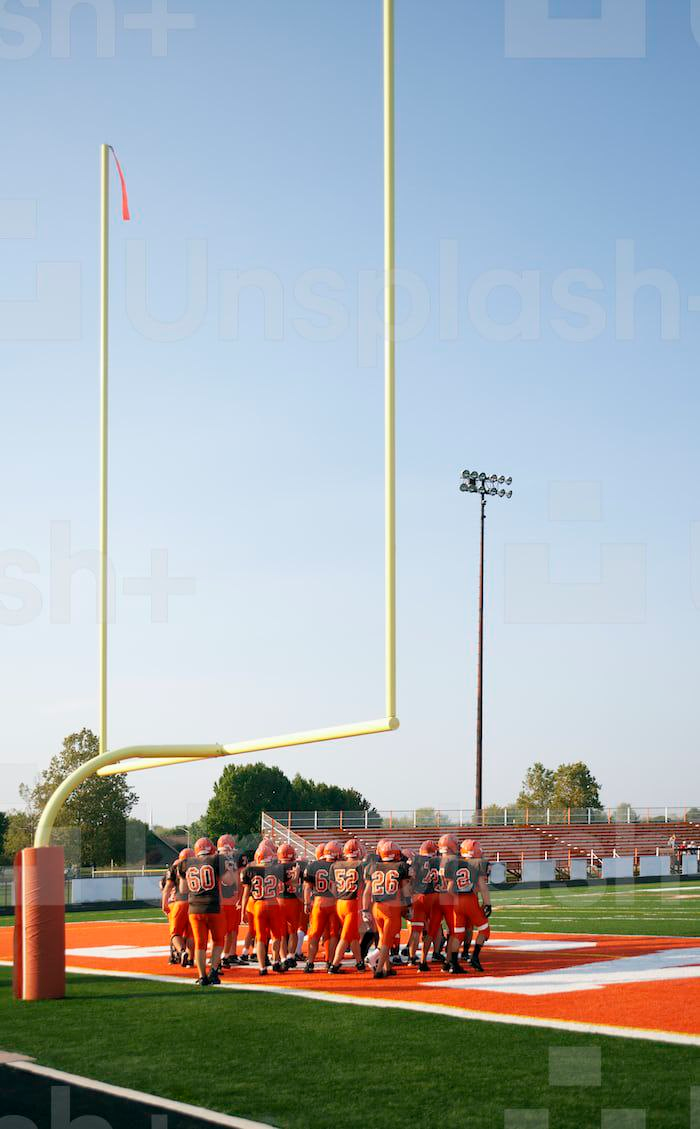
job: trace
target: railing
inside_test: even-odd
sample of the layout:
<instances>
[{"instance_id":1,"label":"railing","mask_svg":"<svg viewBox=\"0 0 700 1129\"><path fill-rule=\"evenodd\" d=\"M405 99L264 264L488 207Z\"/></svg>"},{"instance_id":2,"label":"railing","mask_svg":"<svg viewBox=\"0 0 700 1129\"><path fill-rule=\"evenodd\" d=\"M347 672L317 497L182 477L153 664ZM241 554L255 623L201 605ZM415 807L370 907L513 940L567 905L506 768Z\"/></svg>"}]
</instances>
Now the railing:
<instances>
[{"instance_id":1,"label":"railing","mask_svg":"<svg viewBox=\"0 0 700 1129\"><path fill-rule=\"evenodd\" d=\"M281 823L265 813L262 814L262 833L271 837L278 843L285 842L294 846L299 856L313 859L314 853L307 841L293 831L288 823Z\"/></svg>"},{"instance_id":2,"label":"railing","mask_svg":"<svg viewBox=\"0 0 700 1129\"><path fill-rule=\"evenodd\" d=\"M263 813L263 820L273 820L277 829L285 828L291 832L334 830L348 831L465 827L534 827L605 824L684 823L694 827L700 825L700 805L653 807L624 804L613 808L522 808L494 806L480 811L465 809L440 809L424 808L411 810L377 811L293 811Z\"/></svg>"}]
</instances>

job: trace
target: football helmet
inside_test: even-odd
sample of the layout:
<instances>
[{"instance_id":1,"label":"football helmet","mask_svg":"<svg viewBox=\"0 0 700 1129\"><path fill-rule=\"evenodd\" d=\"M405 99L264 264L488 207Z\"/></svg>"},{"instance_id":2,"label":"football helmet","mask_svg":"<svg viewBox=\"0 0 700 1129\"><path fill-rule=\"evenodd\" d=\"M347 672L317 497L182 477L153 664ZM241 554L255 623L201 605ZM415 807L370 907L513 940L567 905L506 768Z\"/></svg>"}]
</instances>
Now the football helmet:
<instances>
[{"instance_id":1,"label":"football helmet","mask_svg":"<svg viewBox=\"0 0 700 1129\"><path fill-rule=\"evenodd\" d=\"M195 851L191 848L188 847L181 850L178 856L178 861L183 861L189 858L195 857Z\"/></svg>"},{"instance_id":2,"label":"football helmet","mask_svg":"<svg viewBox=\"0 0 700 1129\"><path fill-rule=\"evenodd\" d=\"M195 855L199 857L211 855L215 854L215 849L210 839L205 837L202 837L196 841L194 848Z\"/></svg>"},{"instance_id":3,"label":"football helmet","mask_svg":"<svg viewBox=\"0 0 700 1129\"><path fill-rule=\"evenodd\" d=\"M324 855L325 848L325 844L319 844L315 850L315 858L319 861L323 859Z\"/></svg>"},{"instance_id":4,"label":"football helmet","mask_svg":"<svg viewBox=\"0 0 700 1129\"><path fill-rule=\"evenodd\" d=\"M419 855L432 856L438 854L438 847L436 842L432 839L428 839L421 844L419 850Z\"/></svg>"},{"instance_id":5,"label":"football helmet","mask_svg":"<svg viewBox=\"0 0 700 1129\"><path fill-rule=\"evenodd\" d=\"M399 860L401 853L399 847L393 842L389 840L382 840L378 845L378 852L382 861L390 861Z\"/></svg>"},{"instance_id":6,"label":"football helmet","mask_svg":"<svg viewBox=\"0 0 700 1129\"><path fill-rule=\"evenodd\" d=\"M255 864L260 865L265 863L275 857L275 851L269 840L263 840L256 849L254 857Z\"/></svg>"},{"instance_id":7,"label":"football helmet","mask_svg":"<svg viewBox=\"0 0 700 1129\"><path fill-rule=\"evenodd\" d=\"M296 853L292 845L288 843L282 843L277 851L277 857L280 862L294 862L296 859Z\"/></svg>"},{"instance_id":8,"label":"football helmet","mask_svg":"<svg viewBox=\"0 0 700 1129\"><path fill-rule=\"evenodd\" d=\"M334 840L330 840L325 845L323 856L324 860L338 860L342 855L342 849L341 844Z\"/></svg>"},{"instance_id":9,"label":"football helmet","mask_svg":"<svg viewBox=\"0 0 700 1129\"><path fill-rule=\"evenodd\" d=\"M217 850L222 852L232 851L235 847L235 840L233 836L229 834L222 834L217 841Z\"/></svg>"},{"instance_id":10,"label":"football helmet","mask_svg":"<svg viewBox=\"0 0 700 1129\"><path fill-rule=\"evenodd\" d=\"M362 851L361 846L358 840L353 838L347 841L346 842L343 847L343 856L348 859L360 859L362 856Z\"/></svg>"},{"instance_id":11,"label":"football helmet","mask_svg":"<svg viewBox=\"0 0 700 1129\"><path fill-rule=\"evenodd\" d=\"M445 834L438 840L438 850L440 854L457 854L459 850L457 840L453 835Z\"/></svg>"}]
</instances>

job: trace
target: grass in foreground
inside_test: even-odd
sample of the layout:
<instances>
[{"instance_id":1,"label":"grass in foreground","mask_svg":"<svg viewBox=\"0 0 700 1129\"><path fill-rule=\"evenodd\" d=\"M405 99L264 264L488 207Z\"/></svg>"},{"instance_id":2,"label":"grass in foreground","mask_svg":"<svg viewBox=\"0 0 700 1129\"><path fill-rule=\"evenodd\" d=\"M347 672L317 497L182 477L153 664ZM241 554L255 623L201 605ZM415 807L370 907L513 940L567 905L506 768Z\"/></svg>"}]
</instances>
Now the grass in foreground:
<instances>
[{"instance_id":1,"label":"grass in foreground","mask_svg":"<svg viewBox=\"0 0 700 1129\"><path fill-rule=\"evenodd\" d=\"M290 1129L402 1129L407 1123L416 1129L465 1129L504 1126L505 1110L549 1110L551 1129L600 1129L602 1110L645 1110L647 1129L673 1129L690 1124L690 1088L700 1086L700 1054L693 1048L450 1019L438 1016L319 1003L284 996L211 990L200 993L188 987L97 977L70 976L67 1000L24 1005L11 999L9 972L0 969L0 1048L30 1054L44 1065ZM571 1070L572 1085L549 1085L550 1052L563 1049L584 1051ZM601 1054L602 1084L584 1086L587 1055Z\"/></svg>"}]
</instances>

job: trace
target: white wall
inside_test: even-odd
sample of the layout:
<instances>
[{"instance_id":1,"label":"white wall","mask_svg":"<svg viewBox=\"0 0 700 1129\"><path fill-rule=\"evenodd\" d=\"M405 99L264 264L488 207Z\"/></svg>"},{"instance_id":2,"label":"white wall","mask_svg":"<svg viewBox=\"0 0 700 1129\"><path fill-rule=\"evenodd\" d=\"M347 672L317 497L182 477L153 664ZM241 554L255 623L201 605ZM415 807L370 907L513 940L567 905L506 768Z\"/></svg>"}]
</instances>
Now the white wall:
<instances>
[{"instance_id":1,"label":"white wall","mask_svg":"<svg viewBox=\"0 0 700 1129\"><path fill-rule=\"evenodd\" d=\"M682 875L697 875L699 871L699 863L698 856L684 853L682 857Z\"/></svg>"},{"instance_id":2,"label":"white wall","mask_svg":"<svg viewBox=\"0 0 700 1129\"><path fill-rule=\"evenodd\" d=\"M71 883L71 903L78 904L96 902L122 901L122 877L117 878L107 878L73 879Z\"/></svg>"},{"instance_id":3,"label":"white wall","mask_svg":"<svg viewBox=\"0 0 700 1129\"><path fill-rule=\"evenodd\" d=\"M588 867L588 863L586 859L578 858L571 859L570 868L570 880L583 881L587 880Z\"/></svg>"},{"instance_id":4,"label":"white wall","mask_svg":"<svg viewBox=\"0 0 700 1129\"><path fill-rule=\"evenodd\" d=\"M490 874L489 878L490 884L506 884L506 865L502 862L498 861L490 864Z\"/></svg>"},{"instance_id":5,"label":"white wall","mask_svg":"<svg viewBox=\"0 0 700 1129\"><path fill-rule=\"evenodd\" d=\"M662 855L658 856L640 856L639 861L639 873L640 877L647 877L670 876L671 870L671 860L669 855Z\"/></svg>"},{"instance_id":6,"label":"white wall","mask_svg":"<svg viewBox=\"0 0 700 1129\"><path fill-rule=\"evenodd\" d=\"M156 876L140 876L133 879L133 895L135 900L151 900L160 902L162 891L160 885L160 879Z\"/></svg>"},{"instance_id":7,"label":"white wall","mask_svg":"<svg viewBox=\"0 0 700 1129\"><path fill-rule=\"evenodd\" d=\"M554 881L556 876L555 871L556 868L554 860L524 860L522 866L522 882L533 882Z\"/></svg>"},{"instance_id":8,"label":"white wall","mask_svg":"<svg viewBox=\"0 0 700 1129\"><path fill-rule=\"evenodd\" d=\"M634 861L631 856L622 858L606 858L602 860L602 877L605 879L618 878L633 878L633 873Z\"/></svg>"}]
</instances>

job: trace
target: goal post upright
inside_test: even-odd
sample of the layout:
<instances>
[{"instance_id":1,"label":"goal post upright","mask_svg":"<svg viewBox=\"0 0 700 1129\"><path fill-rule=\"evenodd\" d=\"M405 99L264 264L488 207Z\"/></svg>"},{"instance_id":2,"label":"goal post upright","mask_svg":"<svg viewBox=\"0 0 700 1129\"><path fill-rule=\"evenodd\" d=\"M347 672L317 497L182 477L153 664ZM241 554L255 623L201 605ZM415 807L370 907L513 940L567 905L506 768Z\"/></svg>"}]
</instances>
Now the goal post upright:
<instances>
[{"instance_id":1,"label":"goal post upright","mask_svg":"<svg viewBox=\"0 0 700 1129\"><path fill-rule=\"evenodd\" d=\"M41 867L43 857L54 887L57 883L59 853L61 877L63 849L51 846L51 835L60 811L71 793L91 775L111 775L302 745L394 731L398 729L396 675L396 493L395 364L396 312L395 273L395 101L394 0L382 0L383 14L384 274L384 422L385 560L385 716L380 719L225 744L161 745L137 745L110 751L108 743L108 636L110 603L109 580L109 206L110 144L100 146L100 413L99 622L99 753L66 777L48 801L37 826L31 856L31 865ZM55 987L62 981L56 968L47 968L47 981L37 980L34 995L23 998L50 998L42 994L50 980L50 995L64 994ZM124 197L125 219L129 218L122 171L117 161ZM44 949L41 934L34 933L33 946ZM62 953L62 975L65 979L65 952ZM49 898L53 908L56 892L53 888ZM55 929L55 913L49 916ZM64 900L61 880L61 907Z\"/></svg>"}]
</instances>

